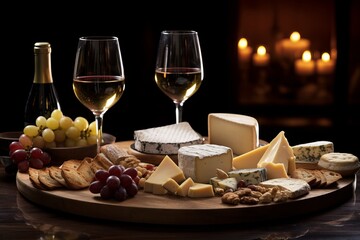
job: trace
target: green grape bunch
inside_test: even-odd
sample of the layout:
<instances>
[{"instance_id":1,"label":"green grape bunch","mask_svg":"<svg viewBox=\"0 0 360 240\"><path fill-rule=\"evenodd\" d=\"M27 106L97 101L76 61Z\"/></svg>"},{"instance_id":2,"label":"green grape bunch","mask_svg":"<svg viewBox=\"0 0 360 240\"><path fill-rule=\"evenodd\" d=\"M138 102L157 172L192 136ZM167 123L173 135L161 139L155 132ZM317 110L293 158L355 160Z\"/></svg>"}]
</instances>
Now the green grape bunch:
<instances>
[{"instance_id":1,"label":"green grape bunch","mask_svg":"<svg viewBox=\"0 0 360 240\"><path fill-rule=\"evenodd\" d=\"M54 109L49 119L42 116L37 117L35 125L28 125L24 127L23 132L17 141L13 141L9 146L9 156L17 170L21 172L27 172L30 167L40 169L47 165L49 165L51 161L51 156L46 151L47 148L65 147L78 147L96 144L97 138L96 122L94 121L90 123L83 117L78 117L73 120L69 117L64 115L60 109Z\"/></svg>"}]
</instances>

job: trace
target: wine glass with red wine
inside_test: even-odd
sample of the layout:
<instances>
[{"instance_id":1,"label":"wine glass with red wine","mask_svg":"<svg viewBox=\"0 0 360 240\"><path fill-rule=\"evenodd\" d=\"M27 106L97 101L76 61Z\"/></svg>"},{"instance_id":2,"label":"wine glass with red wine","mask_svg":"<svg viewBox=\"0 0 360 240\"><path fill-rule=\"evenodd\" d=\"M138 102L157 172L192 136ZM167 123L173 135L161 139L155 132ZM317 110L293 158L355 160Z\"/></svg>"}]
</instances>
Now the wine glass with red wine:
<instances>
[{"instance_id":1,"label":"wine glass with red wine","mask_svg":"<svg viewBox=\"0 0 360 240\"><path fill-rule=\"evenodd\" d=\"M182 122L182 110L184 102L194 94L199 88L204 77L202 57L198 33L192 30L169 30L161 32L158 48L155 71L155 81L160 90L168 96L175 103L176 109L176 123Z\"/></svg>"}]
</instances>

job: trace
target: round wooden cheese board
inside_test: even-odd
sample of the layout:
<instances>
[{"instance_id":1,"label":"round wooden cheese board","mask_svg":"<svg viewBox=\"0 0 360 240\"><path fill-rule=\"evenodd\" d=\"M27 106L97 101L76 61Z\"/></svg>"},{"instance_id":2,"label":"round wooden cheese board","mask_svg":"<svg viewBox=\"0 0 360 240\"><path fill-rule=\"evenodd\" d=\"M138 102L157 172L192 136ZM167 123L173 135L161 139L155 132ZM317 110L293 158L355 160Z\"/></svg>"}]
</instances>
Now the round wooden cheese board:
<instances>
[{"instance_id":1,"label":"round wooden cheese board","mask_svg":"<svg viewBox=\"0 0 360 240\"><path fill-rule=\"evenodd\" d=\"M136 196L121 202L113 200L103 200L98 195L90 193L89 189L77 190L67 190L63 189L59 190L46 191L35 188L29 180L29 175L25 173L17 173L16 182L18 190L25 198L34 203L48 208L86 217L126 222L172 225L194 225L227 224L250 223L294 217L306 214L309 214L339 205L352 197L355 187L354 183L356 176L339 180L337 186L327 189L316 189L312 190L306 195L298 199L292 200L282 203L277 203L250 205L244 205L240 204L234 206L221 203L221 197L201 198L196 199L171 195L154 195L140 190Z\"/></svg>"}]
</instances>

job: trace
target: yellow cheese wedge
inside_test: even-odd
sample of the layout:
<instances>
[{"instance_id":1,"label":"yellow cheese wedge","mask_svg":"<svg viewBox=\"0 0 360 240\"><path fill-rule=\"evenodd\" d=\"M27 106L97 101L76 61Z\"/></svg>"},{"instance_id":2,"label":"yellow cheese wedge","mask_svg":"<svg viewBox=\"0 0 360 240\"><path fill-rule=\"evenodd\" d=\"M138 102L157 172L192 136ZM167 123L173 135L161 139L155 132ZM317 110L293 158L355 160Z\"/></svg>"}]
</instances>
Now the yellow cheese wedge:
<instances>
[{"instance_id":1,"label":"yellow cheese wedge","mask_svg":"<svg viewBox=\"0 0 360 240\"><path fill-rule=\"evenodd\" d=\"M163 186L168 179L171 178L177 182L181 182L185 180L185 177L183 172L174 162L167 154L156 169L151 175L145 182L144 187L144 191L147 192L155 194L159 194L159 195L168 193L167 192L167 191Z\"/></svg>"},{"instance_id":2,"label":"yellow cheese wedge","mask_svg":"<svg viewBox=\"0 0 360 240\"><path fill-rule=\"evenodd\" d=\"M295 159L292 148L290 146L284 134L284 131L281 131L269 144L268 148L258 163L256 167L262 168L260 167L266 168L267 172L268 179L276 178L281 176L284 177L288 177L289 166L289 162ZM291 165L291 169L295 166Z\"/></svg>"},{"instance_id":3,"label":"yellow cheese wedge","mask_svg":"<svg viewBox=\"0 0 360 240\"><path fill-rule=\"evenodd\" d=\"M258 123L256 119L250 116L238 114L226 113L210 113L208 116L208 135L209 143L212 144L224 145L225 146L230 147L235 155L240 155L252 150L259 146L259 128Z\"/></svg>"},{"instance_id":4,"label":"yellow cheese wedge","mask_svg":"<svg viewBox=\"0 0 360 240\"><path fill-rule=\"evenodd\" d=\"M267 145L261 146L244 154L234 157L233 160L233 167L236 169L242 169L253 168L257 168L257 165L263 155L268 148L269 146L269 144L265 144Z\"/></svg>"},{"instance_id":5,"label":"yellow cheese wedge","mask_svg":"<svg viewBox=\"0 0 360 240\"><path fill-rule=\"evenodd\" d=\"M176 192L176 196L177 195L185 197L187 196L189 188L195 184L191 177L188 177L185 181L181 183Z\"/></svg>"},{"instance_id":6,"label":"yellow cheese wedge","mask_svg":"<svg viewBox=\"0 0 360 240\"><path fill-rule=\"evenodd\" d=\"M198 198L211 197L215 196L214 194L213 187L211 184L197 183L196 183L188 189L188 197L193 198Z\"/></svg>"},{"instance_id":7,"label":"yellow cheese wedge","mask_svg":"<svg viewBox=\"0 0 360 240\"><path fill-rule=\"evenodd\" d=\"M163 184L163 187L169 192L173 194L175 194L179 187L179 185L174 179L170 178Z\"/></svg>"}]
</instances>

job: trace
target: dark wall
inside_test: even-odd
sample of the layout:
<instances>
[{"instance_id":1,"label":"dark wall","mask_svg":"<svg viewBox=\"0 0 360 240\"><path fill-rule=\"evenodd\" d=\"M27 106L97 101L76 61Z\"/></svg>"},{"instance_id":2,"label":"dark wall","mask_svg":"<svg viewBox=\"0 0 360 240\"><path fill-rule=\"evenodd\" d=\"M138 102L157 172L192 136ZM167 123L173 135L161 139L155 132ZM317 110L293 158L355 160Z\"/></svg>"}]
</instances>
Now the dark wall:
<instances>
[{"instance_id":1,"label":"dark wall","mask_svg":"<svg viewBox=\"0 0 360 240\"><path fill-rule=\"evenodd\" d=\"M161 30L168 29L192 29L198 31L204 60L205 76L202 86L195 95L185 102L183 119L189 122L196 130L205 135L207 134L207 113L212 112L228 112L230 103L229 80L231 61L227 56L229 32L228 24L232 18L232 6L236 5L235 1L231 4L220 1L206 2L206 6L200 4L194 5L192 1L162 2L141 3L134 1L119 1L115 3L102 1L95 4L86 2L82 5L61 4L51 3L52 7L39 3L34 6L23 8L24 14L19 12L18 6L10 3L10 7L3 9L11 18L1 17L2 27L2 81L0 99L2 114L2 120L0 131L23 130L23 112L28 92L32 83L34 70L33 43L40 41L49 41L52 46L52 69L53 77L59 96L63 113L73 118L83 116L90 120L94 119L92 114L83 106L76 99L72 90L72 74L78 37L86 35L115 35L119 38L124 64L126 83L125 93L118 103L104 115L104 131L116 135L119 140L131 139L134 130L175 123L175 107L171 100L158 89L154 81L154 71L157 43Z\"/></svg>"}]
</instances>

